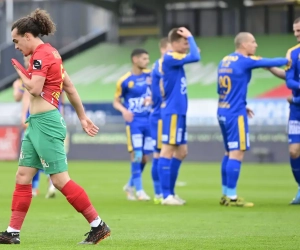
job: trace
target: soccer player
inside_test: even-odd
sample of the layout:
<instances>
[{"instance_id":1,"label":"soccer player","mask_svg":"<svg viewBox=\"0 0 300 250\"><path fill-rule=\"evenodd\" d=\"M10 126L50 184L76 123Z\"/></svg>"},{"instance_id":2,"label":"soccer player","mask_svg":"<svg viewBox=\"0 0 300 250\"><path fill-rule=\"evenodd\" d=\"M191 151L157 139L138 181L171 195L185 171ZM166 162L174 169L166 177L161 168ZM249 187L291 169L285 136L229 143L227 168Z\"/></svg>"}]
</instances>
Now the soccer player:
<instances>
[{"instance_id":1,"label":"soccer player","mask_svg":"<svg viewBox=\"0 0 300 250\"><path fill-rule=\"evenodd\" d=\"M162 103L162 99L160 91L162 82L162 77L161 73L163 57L165 53L171 49L170 42L169 44L168 38L164 38L160 40L159 46L161 55L161 58L154 63L151 75L151 81L152 79L151 88L151 94L152 108L150 116L150 123L151 135L154 149L153 154L152 167L152 171L151 171L154 188L155 197L154 198L154 204L161 204L162 200L163 200L160 180L159 179L159 175L158 164L159 156L162 144L162 123L161 116L160 107Z\"/></svg>"},{"instance_id":2,"label":"soccer player","mask_svg":"<svg viewBox=\"0 0 300 250\"><path fill-rule=\"evenodd\" d=\"M5 232L0 233L0 244L20 244L20 231L31 202L32 196L32 187L31 182L33 177L39 169L44 169L46 174L50 174L52 182L59 191L65 196L68 201L78 212L82 214L91 225L91 229L86 239L80 243L85 244L96 244L110 235L110 229L100 218L83 188L70 179L68 172L68 166L66 154L64 148L64 141L66 134L66 126L63 118L58 110L59 97L63 88L66 93L68 98L76 111L84 131L90 136L95 136L99 130L86 115L82 103L78 94L68 75L64 70L61 58L57 50L47 43L46 44L38 37L46 35L53 34L56 28L48 13L44 10L36 9L31 14L16 21L12 26L11 31L12 39L17 50L21 51L24 56L32 55L30 62L30 66L27 72L14 58L12 62L24 85L30 94L30 117L27 119L29 124L26 130L22 143L19 161L19 167L16 176L16 184L12 200L12 213L9 226Z\"/></svg>"},{"instance_id":3,"label":"soccer player","mask_svg":"<svg viewBox=\"0 0 300 250\"><path fill-rule=\"evenodd\" d=\"M143 189L142 180L142 172L147 161L147 155L151 153L153 149L149 123L149 116L150 108L149 104L151 79L149 70L146 70L149 63L149 56L147 51L143 49L134 49L131 54L132 70L124 75L118 80L113 105L115 109L121 112L126 124L127 143L128 149L131 155L131 177L128 183L123 188L127 195L127 200L136 200L134 193L134 188L135 186L137 199L143 201L148 201L150 198Z\"/></svg>"},{"instance_id":4,"label":"soccer player","mask_svg":"<svg viewBox=\"0 0 300 250\"><path fill-rule=\"evenodd\" d=\"M187 83L184 69L184 65L190 63L200 61L200 54L195 41L190 31L183 27L175 28L170 31L168 36L172 49L163 56L161 73L163 78L163 83L161 86L162 95L161 114L163 126L162 145L158 166L160 174L160 179L163 195L162 205L182 205L186 202L180 198L175 193L174 189L181 163L187 154L187 143L186 118L188 102L187 101ZM188 49L190 49L190 53L186 54Z\"/></svg>"},{"instance_id":5,"label":"soccer player","mask_svg":"<svg viewBox=\"0 0 300 250\"><path fill-rule=\"evenodd\" d=\"M246 107L247 103L246 100L248 84L251 79L252 69L263 67L282 66L288 64L287 58L277 58L271 59L254 57L257 46L256 40L252 34L245 32L241 32L236 36L234 41L236 49L234 53L230 54L222 59L218 67L218 86L217 91L219 95L219 100L217 113L226 152L223 158L221 170L223 195L220 202L221 205L229 206L252 207L254 203L246 202L237 196L237 191L236 189L241 166L245 151L250 149L248 122L247 116L252 117L254 113Z\"/></svg>"},{"instance_id":6,"label":"soccer player","mask_svg":"<svg viewBox=\"0 0 300 250\"><path fill-rule=\"evenodd\" d=\"M300 48L299 44L287 50L287 58L291 60L291 64L287 66L285 70L278 68L270 68L270 71L276 76L282 79L286 80L286 84L288 88L292 90L292 97L289 97L288 100L290 104L290 112L288 124L288 139L289 145L290 163L292 170L293 175L295 180L298 185L298 191L295 197L290 204L293 205L300 205L300 76L299 78L300 70L299 60ZM294 34L296 38L298 43L300 42L300 18L297 18L294 22L293 26Z\"/></svg>"}]
</instances>

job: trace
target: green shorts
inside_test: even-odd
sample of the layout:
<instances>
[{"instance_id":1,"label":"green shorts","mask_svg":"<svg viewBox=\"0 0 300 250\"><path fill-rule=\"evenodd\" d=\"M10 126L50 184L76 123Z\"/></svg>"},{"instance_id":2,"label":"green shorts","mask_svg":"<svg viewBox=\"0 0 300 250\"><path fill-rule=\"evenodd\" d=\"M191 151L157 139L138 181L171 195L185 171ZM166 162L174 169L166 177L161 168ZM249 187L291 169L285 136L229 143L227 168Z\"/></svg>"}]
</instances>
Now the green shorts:
<instances>
[{"instance_id":1,"label":"green shorts","mask_svg":"<svg viewBox=\"0 0 300 250\"><path fill-rule=\"evenodd\" d=\"M54 174L64 172L68 170L67 159L64 146L64 142L66 135L66 125L64 120L58 110L53 110L47 112L31 115L29 117L25 123L29 123L24 135L22 142L21 151L19 161L19 166L26 166L44 170L46 174Z\"/></svg>"}]
</instances>

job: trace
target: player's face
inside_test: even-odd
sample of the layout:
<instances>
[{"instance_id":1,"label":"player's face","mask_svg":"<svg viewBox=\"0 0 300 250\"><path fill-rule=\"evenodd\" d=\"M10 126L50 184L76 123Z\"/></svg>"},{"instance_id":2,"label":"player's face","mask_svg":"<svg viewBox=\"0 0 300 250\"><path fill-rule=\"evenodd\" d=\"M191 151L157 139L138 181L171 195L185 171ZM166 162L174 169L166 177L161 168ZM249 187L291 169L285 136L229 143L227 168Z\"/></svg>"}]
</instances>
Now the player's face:
<instances>
[{"instance_id":1,"label":"player's face","mask_svg":"<svg viewBox=\"0 0 300 250\"><path fill-rule=\"evenodd\" d=\"M254 37L255 36L249 35L249 39L248 37L247 42L245 42L244 46L245 46L247 53L250 57L250 55L255 55L256 51L256 50L258 46Z\"/></svg>"},{"instance_id":2,"label":"player's face","mask_svg":"<svg viewBox=\"0 0 300 250\"><path fill-rule=\"evenodd\" d=\"M28 33L25 33L24 36L19 35L17 32L17 28L15 28L11 33L12 39L15 45L15 49L19 50L24 56L27 56L31 54L32 53L30 43L30 38Z\"/></svg>"},{"instance_id":3,"label":"player's face","mask_svg":"<svg viewBox=\"0 0 300 250\"><path fill-rule=\"evenodd\" d=\"M297 39L298 42L300 42L300 22L298 23L297 23L293 25L294 35Z\"/></svg>"},{"instance_id":4,"label":"player's face","mask_svg":"<svg viewBox=\"0 0 300 250\"><path fill-rule=\"evenodd\" d=\"M187 40L187 39L182 37L178 40L172 43L172 47L175 52L182 53L187 53L187 52L189 48L189 44Z\"/></svg>"},{"instance_id":5,"label":"player's face","mask_svg":"<svg viewBox=\"0 0 300 250\"><path fill-rule=\"evenodd\" d=\"M149 61L149 55L147 54L142 54L138 56L137 56L135 60L135 64L141 69L146 69L148 67Z\"/></svg>"}]
</instances>

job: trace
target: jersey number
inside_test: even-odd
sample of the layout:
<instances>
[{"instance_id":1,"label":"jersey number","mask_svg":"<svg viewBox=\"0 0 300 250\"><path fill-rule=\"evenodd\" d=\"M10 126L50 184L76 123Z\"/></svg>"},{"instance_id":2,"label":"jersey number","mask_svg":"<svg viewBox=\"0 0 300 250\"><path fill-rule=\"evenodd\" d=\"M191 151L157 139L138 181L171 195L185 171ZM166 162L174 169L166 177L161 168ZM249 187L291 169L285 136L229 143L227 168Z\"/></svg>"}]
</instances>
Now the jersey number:
<instances>
[{"instance_id":1,"label":"jersey number","mask_svg":"<svg viewBox=\"0 0 300 250\"><path fill-rule=\"evenodd\" d=\"M231 81L230 77L226 75L227 76L220 76L219 79L219 84L220 88L223 88L224 89L223 94L225 94L226 95L230 93L232 85L231 86Z\"/></svg>"}]
</instances>

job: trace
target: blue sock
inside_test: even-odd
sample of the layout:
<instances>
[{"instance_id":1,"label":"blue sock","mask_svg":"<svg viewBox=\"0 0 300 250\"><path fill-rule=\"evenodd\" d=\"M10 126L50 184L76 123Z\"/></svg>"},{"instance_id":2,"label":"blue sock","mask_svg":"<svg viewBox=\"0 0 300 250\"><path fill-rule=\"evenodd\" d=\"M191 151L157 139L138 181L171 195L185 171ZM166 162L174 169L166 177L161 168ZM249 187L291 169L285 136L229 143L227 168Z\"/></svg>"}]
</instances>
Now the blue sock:
<instances>
[{"instance_id":1,"label":"blue sock","mask_svg":"<svg viewBox=\"0 0 300 250\"><path fill-rule=\"evenodd\" d=\"M131 177L133 180L134 185L137 192L143 190L142 183L141 172L141 168L140 163L134 162L132 162L131 165L131 169L132 177Z\"/></svg>"},{"instance_id":2,"label":"blue sock","mask_svg":"<svg viewBox=\"0 0 300 250\"><path fill-rule=\"evenodd\" d=\"M236 196L237 194L237 193L236 189L240 171L241 166L241 162L237 160L229 158L227 164L226 168L227 184L226 196L230 197L232 196Z\"/></svg>"},{"instance_id":3,"label":"blue sock","mask_svg":"<svg viewBox=\"0 0 300 250\"><path fill-rule=\"evenodd\" d=\"M39 182L40 172L38 171L35 175L32 180L32 187L33 189L37 189L39 186Z\"/></svg>"},{"instance_id":4,"label":"blue sock","mask_svg":"<svg viewBox=\"0 0 300 250\"><path fill-rule=\"evenodd\" d=\"M163 197L166 198L171 194L170 179L171 181L171 171L170 167L171 163L171 159L163 158L165 157L160 157L159 160L158 165L159 173L159 177L161 184L162 191L163 193Z\"/></svg>"},{"instance_id":5,"label":"blue sock","mask_svg":"<svg viewBox=\"0 0 300 250\"><path fill-rule=\"evenodd\" d=\"M226 168L229 156L228 155L224 155L221 165L221 171L222 187L222 194L225 195L226 193L227 185L227 181Z\"/></svg>"},{"instance_id":6,"label":"blue sock","mask_svg":"<svg viewBox=\"0 0 300 250\"><path fill-rule=\"evenodd\" d=\"M300 186L300 157L295 159L290 158L290 162L292 170L295 180L298 184L299 188Z\"/></svg>"},{"instance_id":7,"label":"blue sock","mask_svg":"<svg viewBox=\"0 0 300 250\"><path fill-rule=\"evenodd\" d=\"M140 163L141 170L141 174L143 172L145 167L146 163Z\"/></svg>"},{"instance_id":8,"label":"blue sock","mask_svg":"<svg viewBox=\"0 0 300 250\"><path fill-rule=\"evenodd\" d=\"M176 158L172 158L170 166L171 166L171 184L170 182L171 194L174 195L175 195L175 186L177 179L179 171L182 161Z\"/></svg>"},{"instance_id":9,"label":"blue sock","mask_svg":"<svg viewBox=\"0 0 300 250\"><path fill-rule=\"evenodd\" d=\"M159 178L158 163L159 159L157 158L153 158L152 163L152 169L151 171L154 188L154 191L155 195L160 195L162 192L161 188L161 184Z\"/></svg>"}]
</instances>

